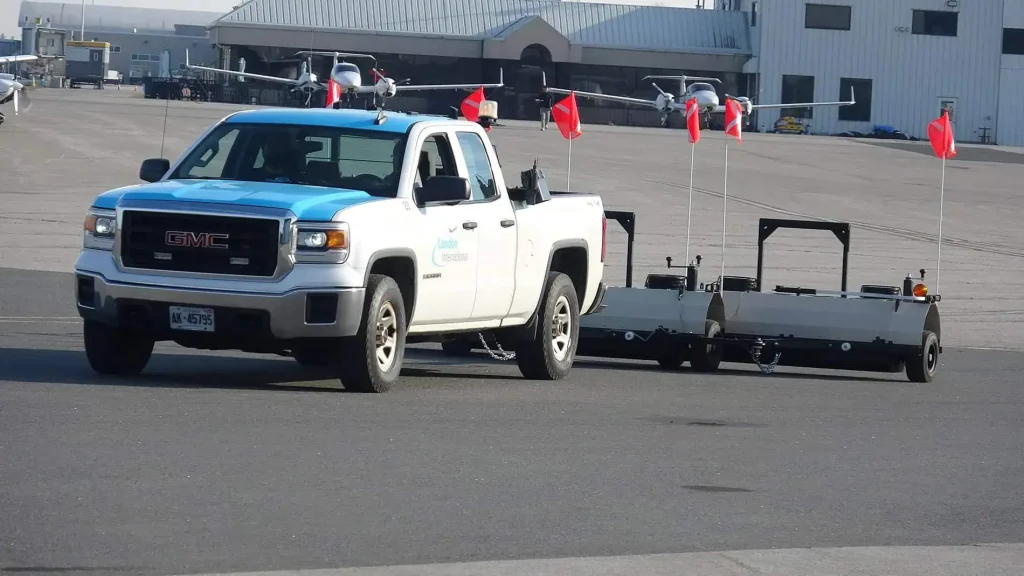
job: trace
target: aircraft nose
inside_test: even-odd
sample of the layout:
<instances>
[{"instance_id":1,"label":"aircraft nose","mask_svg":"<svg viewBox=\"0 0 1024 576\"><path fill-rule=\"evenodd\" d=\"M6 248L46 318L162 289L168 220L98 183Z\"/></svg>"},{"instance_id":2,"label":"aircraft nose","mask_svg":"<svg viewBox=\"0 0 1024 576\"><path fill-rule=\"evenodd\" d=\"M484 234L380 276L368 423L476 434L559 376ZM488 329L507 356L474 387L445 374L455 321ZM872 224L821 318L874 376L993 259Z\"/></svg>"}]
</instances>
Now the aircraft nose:
<instances>
[{"instance_id":1,"label":"aircraft nose","mask_svg":"<svg viewBox=\"0 0 1024 576\"><path fill-rule=\"evenodd\" d=\"M709 107L717 107L719 104L719 100L717 94L709 91L703 91L702 94L704 98L704 104Z\"/></svg>"}]
</instances>

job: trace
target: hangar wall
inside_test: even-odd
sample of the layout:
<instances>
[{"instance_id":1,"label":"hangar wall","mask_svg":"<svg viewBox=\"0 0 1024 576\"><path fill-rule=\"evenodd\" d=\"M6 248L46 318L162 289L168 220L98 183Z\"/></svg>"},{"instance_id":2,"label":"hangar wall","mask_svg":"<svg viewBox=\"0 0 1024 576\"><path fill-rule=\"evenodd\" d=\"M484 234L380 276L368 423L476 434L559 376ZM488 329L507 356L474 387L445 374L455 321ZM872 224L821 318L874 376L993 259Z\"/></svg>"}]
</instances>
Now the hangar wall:
<instances>
[{"instance_id":1,"label":"hangar wall","mask_svg":"<svg viewBox=\"0 0 1024 576\"><path fill-rule=\"evenodd\" d=\"M995 139L1000 145L1015 146L1024 146L1024 2L1016 1L1004 2L1002 42L1002 51L1000 69L998 120Z\"/></svg>"},{"instance_id":2,"label":"hangar wall","mask_svg":"<svg viewBox=\"0 0 1024 576\"><path fill-rule=\"evenodd\" d=\"M1000 93L1001 37L1003 0L815 0L810 9L804 0L772 0L768 2L743 3L746 10L757 7L759 89L756 102L765 103L847 99L851 83L857 90L858 106L784 110L782 114L809 118L813 133L838 133L849 130L868 131L875 125L889 125L917 137L926 137L926 124L937 115L943 102L955 107L952 114L958 141L979 141L986 131L990 137L995 132ZM756 121L761 130L769 128L780 115L780 111L760 111ZM1011 81L1006 84L1008 90L1020 85Z\"/></svg>"}]
</instances>

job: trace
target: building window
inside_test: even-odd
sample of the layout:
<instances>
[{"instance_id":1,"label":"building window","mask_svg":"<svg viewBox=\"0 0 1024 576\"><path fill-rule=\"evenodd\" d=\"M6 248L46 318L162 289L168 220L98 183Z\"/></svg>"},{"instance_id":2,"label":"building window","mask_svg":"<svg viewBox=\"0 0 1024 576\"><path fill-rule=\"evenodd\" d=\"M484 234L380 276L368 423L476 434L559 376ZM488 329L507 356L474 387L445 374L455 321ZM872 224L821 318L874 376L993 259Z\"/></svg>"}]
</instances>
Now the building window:
<instances>
[{"instance_id":1,"label":"building window","mask_svg":"<svg viewBox=\"0 0 1024 576\"><path fill-rule=\"evenodd\" d=\"M855 104L839 107L838 120L843 121L869 122L871 118L872 79L840 78L839 101L847 101L850 97L852 88Z\"/></svg>"},{"instance_id":2,"label":"building window","mask_svg":"<svg viewBox=\"0 0 1024 576\"><path fill-rule=\"evenodd\" d=\"M751 4L750 19L750 27L757 27L757 22L758 8L759 2L754 0Z\"/></svg>"},{"instance_id":3,"label":"building window","mask_svg":"<svg viewBox=\"0 0 1024 576\"><path fill-rule=\"evenodd\" d=\"M121 51L121 46L111 46L111 52L114 53L120 53Z\"/></svg>"},{"instance_id":4,"label":"building window","mask_svg":"<svg viewBox=\"0 0 1024 576\"><path fill-rule=\"evenodd\" d=\"M835 30L845 30L847 31L851 29L851 6L812 4L809 3L805 5L805 28L812 29Z\"/></svg>"},{"instance_id":5,"label":"building window","mask_svg":"<svg viewBox=\"0 0 1024 576\"><path fill-rule=\"evenodd\" d=\"M1004 28L1002 39L1002 54L1011 55L1024 55L1024 29L1018 28Z\"/></svg>"},{"instance_id":6,"label":"building window","mask_svg":"<svg viewBox=\"0 0 1024 576\"><path fill-rule=\"evenodd\" d=\"M956 37L958 34L958 12L923 10L912 10L912 34L917 35L926 35Z\"/></svg>"},{"instance_id":7,"label":"building window","mask_svg":"<svg viewBox=\"0 0 1024 576\"><path fill-rule=\"evenodd\" d=\"M813 102L814 96L814 76L783 75L782 82L781 103L784 104ZM813 108L799 107L795 108L781 108L780 117L790 116L796 118L809 119L813 118Z\"/></svg>"}]
</instances>

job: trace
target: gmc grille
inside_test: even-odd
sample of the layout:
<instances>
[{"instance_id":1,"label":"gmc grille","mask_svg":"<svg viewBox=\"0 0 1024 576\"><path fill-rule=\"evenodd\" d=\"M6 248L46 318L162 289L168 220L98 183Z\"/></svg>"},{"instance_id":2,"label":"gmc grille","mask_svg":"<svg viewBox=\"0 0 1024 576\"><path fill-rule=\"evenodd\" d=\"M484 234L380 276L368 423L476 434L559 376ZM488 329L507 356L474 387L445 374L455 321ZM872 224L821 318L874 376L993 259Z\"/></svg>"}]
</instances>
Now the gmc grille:
<instances>
[{"instance_id":1,"label":"gmc grille","mask_svg":"<svg viewBox=\"0 0 1024 576\"><path fill-rule=\"evenodd\" d=\"M125 267L157 270L272 277L276 271L278 256L279 224L277 220L262 218L216 216L136 211L124 211L121 230L121 258ZM189 232L191 238L201 237L203 233L228 235L226 242L227 248L167 245L167 232Z\"/></svg>"}]
</instances>

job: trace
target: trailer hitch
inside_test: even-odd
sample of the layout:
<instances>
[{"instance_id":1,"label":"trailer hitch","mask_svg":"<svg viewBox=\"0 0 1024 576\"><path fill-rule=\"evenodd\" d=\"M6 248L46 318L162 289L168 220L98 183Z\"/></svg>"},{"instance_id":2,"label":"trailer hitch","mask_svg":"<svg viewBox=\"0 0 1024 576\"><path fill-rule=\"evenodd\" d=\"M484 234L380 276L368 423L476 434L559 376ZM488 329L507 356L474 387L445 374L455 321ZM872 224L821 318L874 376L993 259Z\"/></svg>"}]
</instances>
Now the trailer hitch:
<instances>
[{"instance_id":1,"label":"trailer hitch","mask_svg":"<svg viewBox=\"0 0 1024 576\"><path fill-rule=\"evenodd\" d=\"M769 353L771 353L771 347L767 345L761 338L757 338L750 347L750 352L753 362L757 365L764 375L768 375L774 372L781 357L781 352L776 352L773 360L767 364L761 363L761 354L765 347L769 347Z\"/></svg>"}]
</instances>

